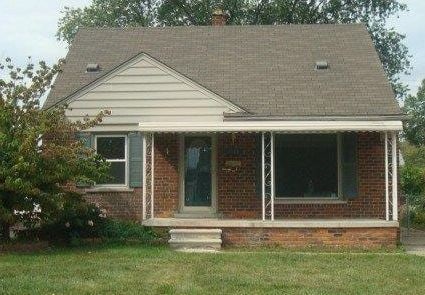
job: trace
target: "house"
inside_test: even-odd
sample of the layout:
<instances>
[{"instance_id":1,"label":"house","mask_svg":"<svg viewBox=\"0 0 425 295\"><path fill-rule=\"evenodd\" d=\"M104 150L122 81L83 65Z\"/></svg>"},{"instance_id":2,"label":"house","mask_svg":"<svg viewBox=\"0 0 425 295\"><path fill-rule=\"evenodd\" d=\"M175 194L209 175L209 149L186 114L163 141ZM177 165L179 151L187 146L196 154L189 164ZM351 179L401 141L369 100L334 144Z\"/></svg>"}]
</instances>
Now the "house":
<instances>
[{"instance_id":1,"label":"house","mask_svg":"<svg viewBox=\"0 0 425 295\"><path fill-rule=\"evenodd\" d=\"M105 208L109 216L137 220L148 226L174 229L176 234L182 229L213 229L226 245L260 245L354 247L395 247L398 237L397 134L402 128L402 115L371 39L363 24L334 25L222 26L224 21L218 13L212 26L199 27L117 28L87 28L79 30L66 58L66 64L57 78L44 107L48 108L64 103L70 105L66 115L72 120L94 115L106 109L112 112L101 124L82 135L86 143L111 162L111 181L82 189L87 199Z\"/></svg>"}]
</instances>

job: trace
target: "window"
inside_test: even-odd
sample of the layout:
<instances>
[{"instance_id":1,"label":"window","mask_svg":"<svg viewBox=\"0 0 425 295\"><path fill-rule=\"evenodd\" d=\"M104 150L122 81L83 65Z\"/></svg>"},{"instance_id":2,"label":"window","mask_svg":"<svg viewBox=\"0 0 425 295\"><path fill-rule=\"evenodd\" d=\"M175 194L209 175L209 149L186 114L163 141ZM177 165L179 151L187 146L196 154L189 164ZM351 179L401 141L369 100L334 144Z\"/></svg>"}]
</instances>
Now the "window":
<instances>
[{"instance_id":1,"label":"window","mask_svg":"<svg viewBox=\"0 0 425 295\"><path fill-rule=\"evenodd\" d=\"M334 198L338 197L339 187L338 142L339 142L337 134L279 134L275 136L276 144L275 150L276 162L275 166L276 184L276 198Z\"/></svg>"},{"instance_id":2,"label":"window","mask_svg":"<svg viewBox=\"0 0 425 295\"><path fill-rule=\"evenodd\" d=\"M98 135L96 138L96 149L97 153L103 156L110 165L110 172L109 170L110 179L103 183L97 183L103 185L120 185L122 186L127 184L127 140L126 136L120 135L113 135L103 136Z\"/></svg>"}]
</instances>

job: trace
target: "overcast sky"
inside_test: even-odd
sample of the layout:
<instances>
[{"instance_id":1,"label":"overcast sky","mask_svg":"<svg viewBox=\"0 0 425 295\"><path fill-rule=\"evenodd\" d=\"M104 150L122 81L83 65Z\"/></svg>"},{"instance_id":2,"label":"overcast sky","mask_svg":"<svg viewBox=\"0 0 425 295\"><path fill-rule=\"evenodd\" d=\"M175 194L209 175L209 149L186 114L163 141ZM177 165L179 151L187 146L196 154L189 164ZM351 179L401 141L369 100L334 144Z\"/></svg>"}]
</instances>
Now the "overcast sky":
<instances>
[{"instance_id":1,"label":"overcast sky","mask_svg":"<svg viewBox=\"0 0 425 295\"><path fill-rule=\"evenodd\" d=\"M40 60L45 60L50 63L54 63L60 58L65 56L67 51L66 44L58 41L55 36L57 28L57 22L61 11L65 6L80 7L84 6L91 2L90 0L0 0L0 60L6 57L10 57L18 64L24 64L26 60L27 56L31 55L34 61ZM409 11L404 13L398 18L394 18L390 20L389 25L394 27L400 32L406 35L406 45L409 47L413 69L411 75L407 76L403 76L403 81L409 84L410 89L415 93L420 81L425 78L425 31L422 25L425 21L425 0L402 0L402 2L407 3L409 7Z\"/></svg>"}]
</instances>

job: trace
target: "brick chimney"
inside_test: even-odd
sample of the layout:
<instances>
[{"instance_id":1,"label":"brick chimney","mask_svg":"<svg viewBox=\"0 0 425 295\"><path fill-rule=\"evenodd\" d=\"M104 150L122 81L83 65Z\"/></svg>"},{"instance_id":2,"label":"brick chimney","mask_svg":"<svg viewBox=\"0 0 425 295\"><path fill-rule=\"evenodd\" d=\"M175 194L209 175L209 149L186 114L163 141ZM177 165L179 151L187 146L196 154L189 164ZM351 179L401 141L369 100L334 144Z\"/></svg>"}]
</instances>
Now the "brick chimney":
<instances>
[{"instance_id":1,"label":"brick chimney","mask_svg":"<svg viewBox=\"0 0 425 295\"><path fill-rule=\"evenodd\" d=\"M226 23L228 16L222 9L217 8L217 9L214 10L212 16L212 26L222 26L226 25Z\"/></svg>"}]
</instances>

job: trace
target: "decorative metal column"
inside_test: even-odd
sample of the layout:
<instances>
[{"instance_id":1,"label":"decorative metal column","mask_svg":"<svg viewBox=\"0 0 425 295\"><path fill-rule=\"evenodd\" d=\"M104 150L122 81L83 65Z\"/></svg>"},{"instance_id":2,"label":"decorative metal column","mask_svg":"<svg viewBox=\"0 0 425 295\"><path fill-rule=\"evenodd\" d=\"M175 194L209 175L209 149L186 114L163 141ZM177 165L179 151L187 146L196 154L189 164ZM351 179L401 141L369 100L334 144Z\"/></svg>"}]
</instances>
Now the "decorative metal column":
<instances>
[{"instance_id":1,"label":"decorative metal column","mask_svg":"<svg viewBox=\"0 0 425 295\"><path fill-rule=\"evenodd\" d=\"M389 136L388 132L385 132L384 139L385 137L385 197L386 219L387 221L392 220L398 221L398 188L397 165L397 132L391 132L391 136Z\"/></svg>"},{"instance_id":2,"label":"decorative metal column","mask_svg":"<svg viewBox=\"0 0 425 295\"><path fill-rule=\"evenodd\" d=\"M275 187L274 162L274 132L263 132L262 135L262 218L264 222L267 219L274 220L274 209Z\"/></svg>"},{"instance_id":3,"label":"decorative metal column","mask_svg":"<svg viewBox=\"0 0 425 295\"><path fill-rule=\"evenodd\" d=\"M392 136L392 145L391 143L392 149L392 207L393 205L392 212L392 216L393 220L397 221L398 219L398 186L397 165L397 156L398 152L397 147L397 133L393 131Z\"/></svg>"},{"instance_id":4,"label":"decorative metal column","mask_svg":"<svg viewBox=\"0 0 425 295\"><path fill-rule=\"evenodd\" d=\"M143 187L143 212L142 216L143 220L154 218L154 133L145 133L143 136L143 179L142 183Z\"/></svg>"}]
</instances>

